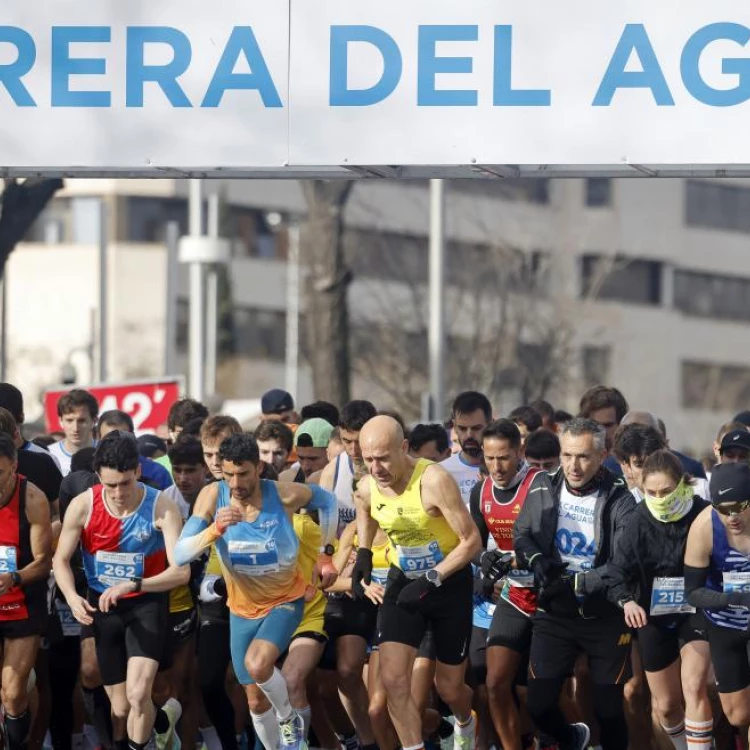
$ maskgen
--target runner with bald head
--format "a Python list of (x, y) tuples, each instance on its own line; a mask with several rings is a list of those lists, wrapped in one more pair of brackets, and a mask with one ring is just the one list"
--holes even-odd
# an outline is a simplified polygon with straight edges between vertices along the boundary
[(480, 549), (481, 540), (453, 478), (440, 466), (424, 459), (410, 458), (402, 427), (391, 417), (379, 416), (367, 422), (360, 434), (360, 446), (369, 477), (358, 485), (356, 496), (359, 548), (352, 578), (355, 596), (364, 597), (362, 583), (370, 584), (372, 569), (372, 543), (378, 526), (387, 534), (391, 545), (391, 566), (378, 616), (377, 638), (379, 647), (381, 680), (388, 697), (388, 709), (404, 750), (418, 750), (424, 746), (420, 714), (411, 696), (412, 670), (419, 645), (427, 628), (431, 628), (435, 639), (437, 662), (436, 689), (456, 717), (454, 750), (474, 750), (477, 721), (471, 710), (472, 691), (464, 682), (466, 658), (472, 625), (473, 583), (470, 562)]

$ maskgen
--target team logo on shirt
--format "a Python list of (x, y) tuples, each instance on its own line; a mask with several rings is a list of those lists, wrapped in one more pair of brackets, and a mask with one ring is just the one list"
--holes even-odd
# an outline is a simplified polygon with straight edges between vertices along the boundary
[(518, 515), (519, 514), (521, 509), (521, 505), (520, 504), (516, 504), (513, 509), (513, 511), (512, 511), (514, 515)]
[(150, 529), (142, 528), (135, 531), (134, 535), (135, 539), (141, 542), (147, 541), (150, 536)]
[(491, 512), (492, 508), (492, 507), (491, 503), (485, 503), (484, 510), (486, 511), (484, 512), (488, 514)]

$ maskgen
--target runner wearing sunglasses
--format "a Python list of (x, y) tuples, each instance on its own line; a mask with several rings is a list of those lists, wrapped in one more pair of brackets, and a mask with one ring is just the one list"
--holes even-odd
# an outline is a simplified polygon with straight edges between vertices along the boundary
[(689, 532), (685, 558), (685, 585), (688, 603), (703, 610), (706, 619), (711, 655), (715, 670), (717, 685), (723, 709), (730, 723), (737, 728), (750, 725), (750, 656), (748, 626), (750, 622), (750, 497), (750, 466), (744, 463), (718, 464), (712, 473), (710, 487), (712, 507), (705, 509), (694, 522)]

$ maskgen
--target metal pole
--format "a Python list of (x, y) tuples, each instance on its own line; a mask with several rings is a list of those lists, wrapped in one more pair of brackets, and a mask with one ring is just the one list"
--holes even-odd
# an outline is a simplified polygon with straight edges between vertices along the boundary
[(171, 220), (166, 227), (166, 251), (167, 255), (166, 262), (167, 266), (166, 273), (166, 306), (164, 376), (174, 375), (177, 371), (176, 356), (177, 321), (178, 296), (179, 292), (179, 268), (178, 263), (179, 223)]
[[(205, 397), (205, 375), (204, 370), (205, 356), (204, 311), (205, 307), (204, 292), (204, 268), (202, 263), (193, 261), (190, 265), (190, 334), (189, 355), (190, 391), (193, 398), (199, 401), (203, 401)], [(202, 181), (194, 179), (190, 181), (189, 218), (189, 235), (202, 236), (203, 200)]]
[(99, 328), (99, 349), (98, 376), (99, 382), (103, 383), (107, 381), (108, 373), (108, 263), (108, 216), (106, 200), (102, 199), (100, 203), (99, 250), (99, 318), (98, 322)]
[(8, 361), (7, 350), (7, 270), (7, 264), (0, 280), (0, 314), (2, 318), (0, 325), (0, 381), (7, 382), (7, 365)]
[[(216, 265), (208, 265), (206, 281), (206, 303), (207, 307), (206, 316), (206, 389), (208, 394), (212, 395), (216, 393), (216, 382), (218, 347), (218, 273)], [(208, 199), (208, 237), (219, 238), (220, 201), (218, 193), (212, 193)]]
[(444, 366), (445, 326), (444, 297), (445, 273), (445, 191), (443, 179), (432, 179), (430, 183), (430, 231), (429, 290), (429, 373), (431, 408), (431, 420), (442, 421), (444, 405)]
[(300, 277), (299, 246), (300, 232), (298, 224), (291, 224), (288, 229), (287, 291), (286, 332), (285, 370), (286, 390), (296, 399), (298, 395), (299, 367), (299, 323), (300, 301)]

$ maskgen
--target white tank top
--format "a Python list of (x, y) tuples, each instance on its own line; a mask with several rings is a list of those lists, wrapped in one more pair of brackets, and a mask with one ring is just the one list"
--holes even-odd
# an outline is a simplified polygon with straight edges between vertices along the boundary
[(346, 453), (342, 453), (336, 459), (336, 463), (333, 487), (333, 492), (337, 498), (338, 502), (339, 523), (337, 536), (340, 536), (343, 530), (356, 516), (356, 511), (353, 499), (352, 481), (354, 477), (353, 466), (350, 458)]

